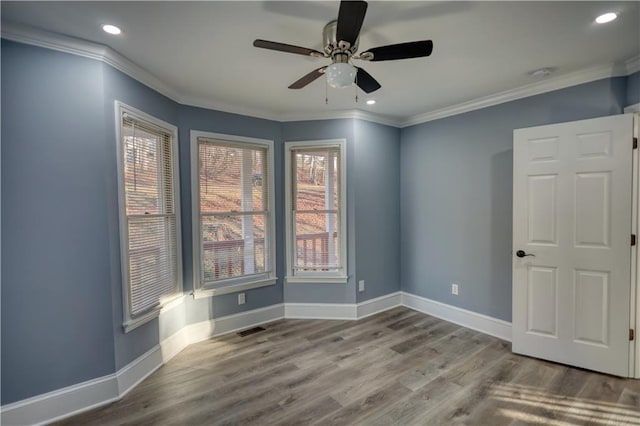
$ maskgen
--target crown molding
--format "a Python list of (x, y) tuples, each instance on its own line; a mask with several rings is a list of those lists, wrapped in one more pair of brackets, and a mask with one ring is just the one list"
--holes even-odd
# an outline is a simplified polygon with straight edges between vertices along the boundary
[(316, 120), (345, 119), (356, 119), (373, 122), (394, 127), (400, 127), (401, 121), (394, 118), (357, 109), (353, 109), (351, 110), (327, 111), (299, 113), (284, 113), (280, 115), (279, 120), (283, 122), (305, 121)]
[(400, 127), (407, 127), (476, 110), (524, 98), (549, 92), (610, 77), (628, 75), (628, 67), (623, 64), (605, 64), (546, 79), (541, 81), (472, 100), (443, 108), (410, 117), (401, 123)]
[(186, 106), (190, 106), (218, 111), (232, 114), (236, 114), (260, 119), (264, 119), (274, 121), (281, 121), (279, 114), (253, 108), (248, 108), (210, 98), (202, 98), (190, 96), (182, 96), (176, 101), (179, 103)]
[(629, 75), (640, 71), (640, 54), (639, 54), (625, 61), (625, 63), (627, 75)]
[(356, 118), (392, 126), (398, 126), (398, 121), (384, 116), (357, 110), (343, 111), (332, 111), (306, 114), (290, 113), (279, 114), (253, 108), (248, 108), (209, 98), (201, 98), (180, 94), (177, 90), (163, 82), (159, 78), (107, 46), (65, 35), (50, 32), (29, 26), (12, 23), (3, 23), (1, 32), (2, 38), (25, 44), (32, 45), (103, 62), (122, 72), (176, 102), (183, 105), (198, 107), (274, 121), (293, 121), (331, 119)]
[(2, 37), (13, 41), (50, 49), (78, 56), (101, 61), (128, 75), (151, 88), (175, 101), (179, 101), (179, 93), (154, 75), (127, 58), (106, 46), (77, 38), (46, 31), (33, 27), (3, 22), (1, 32)]
[(29, 26), (12, 23), (3, 23), (0, 36), (9, 40), (54, 50), (100, 61), (111, 66), (156, 91), (180, 104), (275, 121), (284, 122), (314, 120), (343, 119), (358, 119), (395, 127), (403, 128), (508, 102), (605, 78), (628, 75), (640, 71), (640, 54), (618, 64), (606, 64), (592, 67), (483, 97), (404, 118), (393, 117), (356, 109), (350, 110), (307, 112), (303, 113), (293, 112), (278, 113), (252, 108), (248, 108), (209, 98), (200, 98), (182, 94), (177, 90), (135, 63), (107, 46), (81, 39), (51, 32)]

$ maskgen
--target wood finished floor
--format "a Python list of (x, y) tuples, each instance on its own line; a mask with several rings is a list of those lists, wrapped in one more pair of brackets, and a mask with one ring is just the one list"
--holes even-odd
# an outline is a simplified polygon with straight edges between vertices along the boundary
[(107, 425), (165, 424), (170, 425), (343, 425), (354, 424), (377, 425), (427, 425), (460, 424), (478, 425), (527, 424), (573, 425), (580, 424), (620, 424), (640, 426), (640, 380), (627, 380), (512, 354), (509, 343), (405, 308), (396, 308), (359, 321), (282, 320), (265, 325), (266, 331), (245, 337), (234, 334), (191, 345), (139, 385), (120, 401), (66, 420), (58, 424)]

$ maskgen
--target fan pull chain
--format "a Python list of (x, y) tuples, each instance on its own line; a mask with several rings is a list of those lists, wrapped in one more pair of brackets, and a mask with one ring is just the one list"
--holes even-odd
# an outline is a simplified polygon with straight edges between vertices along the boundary
[(328, 105), (328, 83), (325, 77), (325, 104)]

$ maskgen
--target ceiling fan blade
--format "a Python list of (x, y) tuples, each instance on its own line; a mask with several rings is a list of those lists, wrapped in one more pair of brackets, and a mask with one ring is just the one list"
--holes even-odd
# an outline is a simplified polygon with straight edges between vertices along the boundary
[(354, 1), (342, 0), (340, 4), (339, 12), (337, 21), (336, 38), (338, 42), (343, 41), (349, 42), (351, 46), (353, 46), (359, 35), (365, 16), (367, 8), (367, 3), (364, 1)]
[[(433, 43), (430, 39), (423, 41), (417, 41), (397, 44), (378, 47), (370, 49), (360, 54), (361, 59), (373, 61), (382, 61), (426, 57), (432, 54), (433, 47)], [(368, 58), (371, 54), (372, 58)]]
[(356, 84), (366, 93), (371, 93), (381, 88), (381, 86), (368, 72), (361, 68), (357, 67)]
[(318, 51), (311, 49), (287, 44), (258, 39), (253, 41), (253, 46), (255, 47), (284, 52), (308, 56), (318, 57), (322, 58), (326, 56)]
[(287, 88), (292, 89), (300, 89), (306, 86), (318, 78), (323, 75), (327, 67), (328, 66), (324, 66), (310, 72), (292, 84)]

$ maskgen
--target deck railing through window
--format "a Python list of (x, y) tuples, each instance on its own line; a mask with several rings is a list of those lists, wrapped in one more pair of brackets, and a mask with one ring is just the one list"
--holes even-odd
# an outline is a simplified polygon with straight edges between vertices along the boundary
[[(235, 240), (213, 241), (203, 242), (203, 254), (208, 258), (213, 259), (212, 271), (204, 271), (207, 276), (213, 276), (214, 279), (219, 279), (237, 276), (244, 274), (244, 260), (243, 255), (245, 242), (241, 239)], [(304, 234), (298, 235), (296, 239), (297, 255), (298, 264), (303, 265), (325, 265), (329, 264), (328, 254), (330, 241), (328, 232), (320, 232), (322, 233)], [(254, 240), (254, 247), (258, 250), (264, 250), (264, 238)], [(334, 233), (334, 239), (338, 234)]]

